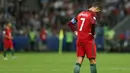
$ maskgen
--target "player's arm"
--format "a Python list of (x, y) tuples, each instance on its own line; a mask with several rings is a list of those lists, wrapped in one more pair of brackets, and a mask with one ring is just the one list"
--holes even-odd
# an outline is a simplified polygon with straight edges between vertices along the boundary
[(76, 25), (77, 21), (76, 18), (73, 18), (72, 20), (68, 22), (68, 25), (75, 34), (76, 36), (77, 34)]
[(95, 33), (95, 24), (92, 24), (91, 31), (92, 35), (96, 34)]
[(95, 35), (95, 31), (96, 19), (97, 18), (93, 17), (91, 19), (92, 23), (91, 30), (92, 35)]

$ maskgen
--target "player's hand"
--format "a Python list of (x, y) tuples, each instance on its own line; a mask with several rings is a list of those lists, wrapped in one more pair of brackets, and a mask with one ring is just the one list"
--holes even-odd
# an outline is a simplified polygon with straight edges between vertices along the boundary
[(94, 40), (96, 37), (96, 35), (94, 35)]
[(87, 33), (93, 36), (95, 40), (96, 36), (96, 35), (91, 34), (93, 33)]
[(75, 35), (77, 36), (78, 35), (77, 31), (74, 31)]

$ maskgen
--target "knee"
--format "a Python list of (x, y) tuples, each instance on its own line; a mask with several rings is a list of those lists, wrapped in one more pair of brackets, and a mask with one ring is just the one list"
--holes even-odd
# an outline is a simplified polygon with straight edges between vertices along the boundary
[(92, 64), (96, 64), (96, 60), (94, 59), (89, 59), (91, 65)]
[(84, 57), (78, 57), (77, 59), (77, 63), (82, 64), (82, 63), (84, 59)]

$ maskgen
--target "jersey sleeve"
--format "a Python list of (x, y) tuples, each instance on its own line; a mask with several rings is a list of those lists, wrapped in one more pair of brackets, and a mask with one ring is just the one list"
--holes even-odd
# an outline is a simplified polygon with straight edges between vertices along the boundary
[(91, 22), (92, 24), (96, 24), (96, 17), (92, 16), (91, 16), (90, 20), (91, 18)]
[(74, 18), (70, 21), (74, 24), (78, 23), (77, 22), (77, 19), (75, 18)]
[(76, 17), (74, 18), (70, 21), (69, 21), (68, 25), (74, 33), (75, 30), (76, 32), (76, 26), (75, 26), (77, 22), (77, 18)]
[(91, 26), (91, 32), (93, 36), (95, 33), (95, 27), (96, 21), (96, 17), (92, 16), (91, 16), (90, 20), (91, 19), (92, 28)]

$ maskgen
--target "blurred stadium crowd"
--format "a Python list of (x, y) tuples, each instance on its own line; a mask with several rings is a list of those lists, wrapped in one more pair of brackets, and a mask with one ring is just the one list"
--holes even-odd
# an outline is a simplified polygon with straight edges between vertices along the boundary
[[(42, 40), (44, 44), (46, 43), (45, 41), (48, 36), (58, 36), (60, 30), (62, 29), (66, 32), (68, 32), (68, 26), (66, 25), (68, 21), (78, 14), (80, 11), (88, 9), (95, 0), (0, 0), (0, 23), (1, 24), (0, 29), (2, 31), (4, 27), (4, 22), (9, 21), (13, 24), (14, 35), (17, 36), (17, 35), (28, 36), (33, 36), (29, 39), (34, 38), (34, 34)], [(96, 34), (97, 32), (97, 38), (100, 37), (104, 39), (103, 45), (106, 49), (106, 51), (110, 51), (111, 48), (120, 48), (116, 51), (121, 51), (122, 48), (127, 45), (127, 47), (130, 46), (130, 42), (127, 40), (130, 40), (130, 30), (127, 30), (127, 34), (125, 34), (126, 31), (120, 34), (120, 37), (116, 37), (116, 42), (112, 40), (115, 39), (115, 31), (111, 29), (118, 23), (124, 19), (124, 18), (130, 14), (130, 1), (128, 0), (96, 0), (99, 1), (103, 4), (103, 9), (101, 13), (102, 14), (98, 14), (98, 18), (100, 18), (97, 23)], [(99, 49), (101, 46), (102, 45), (98, 45)], [(33, 42), (30, 43), (34, 44)]]

